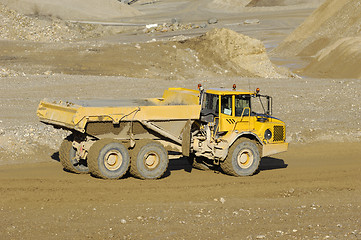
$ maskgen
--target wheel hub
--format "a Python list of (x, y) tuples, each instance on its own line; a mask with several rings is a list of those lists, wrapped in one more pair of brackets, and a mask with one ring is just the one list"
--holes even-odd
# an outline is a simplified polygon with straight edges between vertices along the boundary
[(248, 168), (253, 164), (254, 158), (253, 153), (251, 151), (247, 150), (244, 150), (240, 152), (237, 158), (237, 162), (239, 166), (239, 167), (244, 168)]
[(152, 169), (156, 168), (158, 165), (160, 161), (160, 160), (159, 156), (155, 153), (150, 153), (145, 156), (144, 162), (147, 168)]
[(113, 150), (107, 153), (104, 158), (104, 163), (105, 167), (109, 170), (115, 170), (119, 169), (122, 164), (123, 160), (122, 155), (119, 151)]

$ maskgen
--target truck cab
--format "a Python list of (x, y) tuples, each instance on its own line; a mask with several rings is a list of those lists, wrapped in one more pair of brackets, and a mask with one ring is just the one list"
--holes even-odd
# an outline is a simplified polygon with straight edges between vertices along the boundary
[[(236, 89), (236, 84), (231, 89), (221, 88), (205, 90), (200, 86), (199, 102), (201, 106), (199, 126), (200, 131), (193, 137), (193, 149), (197, 157), (205, 157), (213, 161), (213, 165), (219, 165), (225, 173), (236, 176), (246, 176), (254, 174), (258, 168), (261, 158), (267, 156), (287, 150), (289, 144), (285, 142), (285, 123), (282, 121), (272, 116), (272, 97), (265, 95), (261, 95), (259, 88), (254, 92)], [(195, 160), (194, 164), (199, 166), (202, 162)]]
[(256, 139), (262, 143), (268, 143), (285, 142), (285, 124), (280, 120), (272, 116), (272, 98), (269, 96), (259, 94), (259, 88), (256, 92), (252, 92), (241, 90), (236, 90), (235, 85), (233, 89), (210, 89), (201, 93), (201, 102), (202, 106), (201, 115), (201, 120), (208, 122), (213, 122), (214, 126), (213, 131), (215, 137), (223, 136), (226, 138), (234, 132), (243, 133), (247, 132), (252, 134)]

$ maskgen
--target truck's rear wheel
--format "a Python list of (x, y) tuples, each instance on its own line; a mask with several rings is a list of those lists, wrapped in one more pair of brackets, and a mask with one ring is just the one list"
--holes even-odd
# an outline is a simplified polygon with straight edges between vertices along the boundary
[(76, 157), (76, 150), (72, 145), (73, 139), (74, 139), (73, 135), (69, 135), (68, 137), (64, 139), (60, 147), (59, 152), (59, 156), (60, 162), (65, 170), (75, 173), (82, 174), (88, 173), (89, 169), (85, 160), (77, 160)]
[(168, 158), (168, 154), (166, 150), (163, 145), (157, 142), (153, 141), (144, 141), (140, 140), (136, 145), (135, 149), (133, 151), (131, 162), (130, 173), (134, 176), (141, 179), (157, 179), (161, 177), (167, 169), (169, 161)]
[(122, 144), (112, 139), (103, 139), (99, 140), (93, 144), (89, 151), (88, 158), (88, 163), (89, 169), (92, 175), (105, 179), (118, 179), (122, 177), (127, 171), (129, 167), (130, 161), (130, 157), (127, 148)]
[(260, 154), (257, 145), (253, 141), (247, 140), (241, 140), (233, 144), (230, 149), (225, 161), (221, 163), (221, 167), (223, 171), (227, 174), (235, 176), (249, 176), (254, 174), (257, 170), (259, 166), (260, 162)]

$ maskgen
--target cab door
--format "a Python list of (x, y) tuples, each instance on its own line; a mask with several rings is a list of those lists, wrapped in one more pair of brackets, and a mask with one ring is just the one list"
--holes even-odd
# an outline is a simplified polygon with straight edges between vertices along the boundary
[(233, 130), (238, 130), (239, 132), (246, 131), (252, 131), (254, 128), (254, 117), (251, 116), (251, 96), (249, 95), (234, 95), (234, 111), (235, 129)]
[(221, 132), (228, 131), (232, 131), (236, 122), (234, 118), (234, 96), (232, 95), (221, 95), (220, 98), (220, 108), (219, 113), (220, 111), (219, 123), (219, 127), (218, 131)]

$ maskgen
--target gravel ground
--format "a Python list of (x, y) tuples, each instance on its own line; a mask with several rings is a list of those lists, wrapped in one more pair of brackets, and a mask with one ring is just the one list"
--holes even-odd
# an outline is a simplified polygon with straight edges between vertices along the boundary
[(328, 239), (361, 239), (361, 225), (359, 217), (361, 210), (360, 167), (358, 159), (360, 155), (360, 143), (335, 143), (319, 144), (292, 145), (288, 152), (262, 160), (260, 172), (253, 177), (237, 178), (211, 171), (192, 170), (185, 159), (172, 159), (166, 177), (156, 181), (144, 181), (127, 176), (119, 181), (106, 181), (85, 175), (72, 174), (61, 170), (61, 166), (56, 160), (43, 156), (47, 162), (17, 165), (0, 166), (0, 203), (1, 223), (0, 234), (3, 239), (135, 239)]

